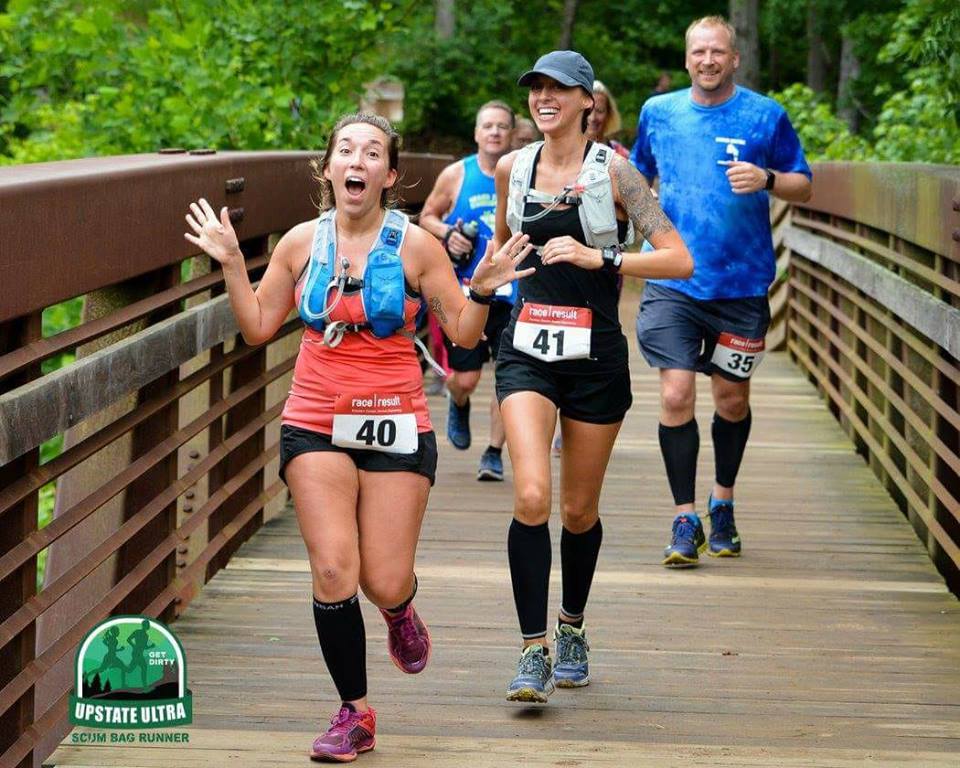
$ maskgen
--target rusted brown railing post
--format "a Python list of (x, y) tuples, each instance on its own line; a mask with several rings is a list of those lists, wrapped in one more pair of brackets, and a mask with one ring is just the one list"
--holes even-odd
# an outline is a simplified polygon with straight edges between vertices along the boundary
[[(210, 540), (219, 533), (252, 501), (264, 490), (263, 470), (259, 470), (237, 490), (230, 497), (210, 518), (208, 533)], [(218, 484), (211, 484), (210, 493), (218, 489), (223, 478), (231, 478), (262, 453), (265, 447), (264, 430), (260, 429), (241, 446), (233, 450), (222, 463), (222, 470)], [(223, 439), (229, 438), (263, 413), (266, 402), (266, 391), (262, 390), (229, 412), (224, 426)], [(230, 368), (230, 391), (234, 392), (263, 374), (266, 369), (266, 346), (261, 348)], [(263, 514), (260, 510), (220, 551), (208, 564), (206, 579), (211, 578), (214, 573), (224, 566), (239, 546), (262, 525)], [(247, 259), (266, 254), (268, 245), (267, 237), (248, 239), (241, 243), (241, 249)], [(243, 343), (238, 335), (237, 344)]]
[[(32, 493), (0, 515), (0, 556), (10, 551), (37, 528), (38, 494)], [(33, 557), (0, 582), (0, 623), (2, 623), (37, 593), (37, 559)], [(5, 687), (35, 658), (36, 623), (31, 621), (0, 653), (0, 690)], [(0, 715), (0, 756), (8, 750), (35, 721), (35, 689), (31, 685), (12, 707)], [(36, 312), (17, 320), (0, 323), (0, 356), (41, 337), (41, 312)], [(0, 488), (28, 474), (39, 465), (39, 448), (28, 452), (9, 464), (0, 467)], [(2, 385), (6, 388), (20, 385), (40, 375), (40, 365), (35, 363)], [(31, 749), (21, 760), (11, 764), (11, 768), (33, 768), (33, 753)]]

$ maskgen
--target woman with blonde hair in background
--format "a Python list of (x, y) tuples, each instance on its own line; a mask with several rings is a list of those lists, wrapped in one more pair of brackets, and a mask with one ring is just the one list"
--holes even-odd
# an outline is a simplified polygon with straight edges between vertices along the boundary
[(588, 118), (586, 136), (590, 140), (606, 144), (621, 156), (629, 158), (629, 149), (612, 137), (622, 129), (621, 117), (615, 99), (605, 85), (600, 80), (594, 80), (592, 91), (594, 99), (594, 107)]

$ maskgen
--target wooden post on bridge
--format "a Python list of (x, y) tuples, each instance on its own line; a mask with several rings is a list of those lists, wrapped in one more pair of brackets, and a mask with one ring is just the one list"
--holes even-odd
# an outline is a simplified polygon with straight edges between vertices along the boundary
[[(33, 493), (0, 516), (0, 556), (12, 549), (37, 528), (38, 494)], [(36, 594), (37, 564), (36, 558), (31, 558), (0, 583), (0, 624)], [(6, 687), (35, 657), (36, 623), (32, 622), (0, 653), (0, 688)], [(35, 720), (35, 690), (32, 686), (7, 712), (0, 715), (0, 754), (4, 753)], [(22, 318), (0, 324), (0, 356), (41, 337), (41, 313), (36, 312)], [(38, 447), (0, 468), (0, 489), (38, 467), (40, 452)], [(40, 365), (34, 365), (4, 383), (4, 387), (13, 388), (40, 376)], [(31, 751), (17, 764), (15, 768), (32, 768), (34, 755)]]

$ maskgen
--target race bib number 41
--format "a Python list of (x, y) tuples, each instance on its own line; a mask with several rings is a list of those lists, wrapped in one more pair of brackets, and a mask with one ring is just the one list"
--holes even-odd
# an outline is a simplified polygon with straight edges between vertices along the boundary
[(592, 310), (586, 308), (536, 304), (527, 302), (522, 308), (516, 323), (513, 342), (515, 348), (535, 358), (550, 362), (566, 360), (589, 358), (591, 349)]
[(364, 449), (399, 454), (414, 454), (418, 448), (418, 438), (416, 417), (409, 396), (402, 395), (364, 394), (342, 394), (336, 400), (334, 412), (332, 443), (340, 447)]
[(749, 339), (725, 332), (720, 334), (712, 357), (711, 362), (722, 370), (743, 379), (748, 379), (756, 369), (763, 357), (765, 348), (764, 339)]

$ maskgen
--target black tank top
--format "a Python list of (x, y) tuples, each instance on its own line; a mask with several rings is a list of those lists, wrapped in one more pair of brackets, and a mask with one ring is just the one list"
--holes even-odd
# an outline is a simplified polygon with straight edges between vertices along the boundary
[[(592, 310), (591, 359), (568, 360), (549, 363), (551, 369), (561, 373), (598, 372), (619, 368), (627, 361), (627, 345), (620, 326), (618, 308), (617, 276), (609, 269), (589, 270), (567, 263), (543, 265), (537, 251), (532, 251), (521, 264), (522, 268), (535, 267), (537, 271), (518, 282), (518, 300), (503, 338), (511, 347), (516, 320), (524, 302), (565, 306), (587, 307)], [(536, 221), (522, 222), (521, 231), (529, 236), (532, 244), (541, 248), (551, 237), (570, 236), (584, 245), (586, 240), (580, 220), (579, 207), (552, 211)], [(538, 203), (526, 203), (523, 217), (528, 217), (542, 211), (544, 206)], [(537, 166), (540, 154), (538, 149), (531, 172), (531, 188), (535, 188)], [(621, 242), (626, 239), (628, 224), (618, 220), (618, 234)], [(588, 142), (584, 156), (589, 152), (592, 142)]]

